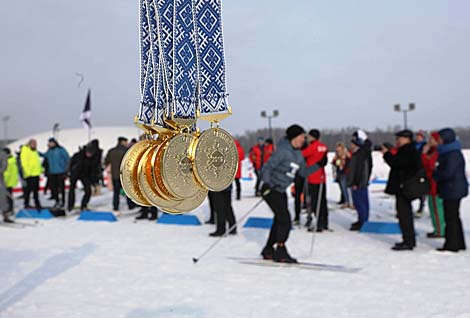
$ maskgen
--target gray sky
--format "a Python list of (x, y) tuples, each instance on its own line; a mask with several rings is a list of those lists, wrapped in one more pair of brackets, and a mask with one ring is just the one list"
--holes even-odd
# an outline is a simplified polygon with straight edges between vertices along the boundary
[[(410, 115), (410, 124), (415, 128), (432, 128), (448, 125), (469, 125), (468, 102), (470, 98), (468, 79), (470, 72), (470, 0), (396, 0), (392, 1), (360, 0), (353, 1), (311, 0), (224, 0), (223, 6), (229, 99), (235, 114), (221, 125), (234, 133), (264, 127), (268, 123), (258, 115), (261, 110), (279, 109), (281, 115), (272, 122), (275, 127), (298, 123), (308, 128), (359, 126), (370, 129), (402, 123), (402, 116), (392, 111), (393, 104), (415, 102), (418, 109)], [(60, 122), (62, 128), (80, 127), (79, 117), (88, 87), (92, 88), (93, 125), (129, 125), (137, 112), (139, 103), (138, 0), (39, 0), (3, 2), (0, 12), (0, 37), (3, 43), (0, 52), (0, 116), (10, 115), (9, 136), (18, 137), (50, 129), (55, 122)], [(87, 76), (84, 84), (78, 89), (77, 71)]]

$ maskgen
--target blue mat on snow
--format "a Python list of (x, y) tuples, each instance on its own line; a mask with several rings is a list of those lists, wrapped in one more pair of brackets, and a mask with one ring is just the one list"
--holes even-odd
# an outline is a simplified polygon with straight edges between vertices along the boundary
[(22, 209), (17, 213), (16, 218), (29, 218), (46, 219), (50, 219), (54, 218), (54, 216), (50, 211), (46, 209), (39, 210)]
[(401, 234), (401, 231), (398, 223), (388, 222), (366, 222), (361, 228), (360, 232), (366, 233), (385, 234)]
[(373, 184), (387, 184), (388, 180), (382, 179), (375, 179), (370, 182)]
[(111, 212), (105, 212), (87, 211), (83, 211), (82, 213), (81, 211), (79, 218), (76, 220), (85, 221), (98, 221), (116, 222), (117, 220), (116, 216)]
[(244, 225), (244, 227), (253, 228), (257, 228), (270, 229), (272, 225), (273, 221), (273, 219), (272, 218), (258, 217), (250, 217)]
[(158, 224), (163, 224), (182, 225), (197, 226), (201, 225), (201, 223), (197, 217), (197, 216), (193, 215), (183, 214), (179, 215), (175, 215), (164, 213), (159, 218), (157, 221)]

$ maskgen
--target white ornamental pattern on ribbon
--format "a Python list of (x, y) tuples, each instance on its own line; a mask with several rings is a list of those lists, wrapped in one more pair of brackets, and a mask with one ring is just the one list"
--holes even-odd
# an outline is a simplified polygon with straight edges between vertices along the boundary
[(225, 70), (225, 61), (222, 28), (221, 5), (221, 0), (196, 1), (196, 13), (198, 37), (197, 38), (198, 43), (199, 65), (199, 80), (200, 90), (199, 99), (201, 115), (215, 113), (227, 112), (228, 108), (227, 100)]
[(197, 70), (196, 55), (195, 31), (192, 0), (175, 0), (174, 4), (175, 6), (175, 22), (173, 34), (174, 36), (174, 68), (175, 116), (177, 118), (195, 118), (196, 114), (196, 109), (195, 105), (196, 101)]
[(225, 62), (222, 31), (221, 10), (221, 0), (141, 0), (140, 7), (141, 81), (141, 106), (139, 114), (139, 120), (145, 123), (151, 123), (155, 118), (155, 124), (165, 126), (163, 118), (171, 113), (177, 118), (196, 118), (196, 108), (199, 107), (202, 116), (214, 113), (224, 113), (228, 110), (225, 73)]

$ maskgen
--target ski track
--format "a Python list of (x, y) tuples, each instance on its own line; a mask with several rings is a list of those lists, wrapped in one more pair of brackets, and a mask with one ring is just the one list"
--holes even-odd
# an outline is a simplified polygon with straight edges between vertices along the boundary
[[(470, 253), (449, 254), (434, 252), (435, 248), (441, 246), (442, 240), (425, 239), (425, 232), (432, 230), (428, 212), (415, 222), (418, 235), (418, 247), (412, 252), (392, 252), (389, 247), (401, 237), (397, 235), (364, 234), (348, 231), (349, 226), (355, 219), (355, 211), (336, 209), (330, 211), (330, 226), (335, 232), (315, 233), (314, 257), (308, 258), (312, 234), (295, 227), (288, 242), (289, 251), (302, 261), (362, 269), (358, 273), (349, 274), (326, 271), (311, 271), (293, 268), (252, 266), (234, 262), (230, 257), (257, 258), (268, 234), (267, 230), (239, 228), (238, 236), (225, 238), (217, 247), (195, 265), (191, 261), (192, 257), (199, 256), (214, 240), (206, 235), (215, 228), (207, 225), (196, 227), (157, 225), (152, 222), (133, 223), (133, 218), (127, 215), (114, 223), (76, 221), (77, 216), (59, 219), (41, 221), (42, 226), (13, 229), (1, 226), (0, 255), (0, 317), (122, 317), (129, 318), (172, 317), (447, 317), (470, 317)], [(371, 190), (371, 221), (394, 222), (393, 200), (379, 191), (383, 186), (373, 185)], [(233, 201), (235, 212), (239, 217), (254, 205), (259, 199), (252, 197), (252, 183), (243, 181), (243, 201)], [(111, 193), (106, 193), (100, 197), (92, 198), (91, 206), (110, 211)], [(470, 200), (465, 200), (462, 207), (463, 223), (467, 226), (466, 239), (469, 244)], [(333, 207), (339, 196), (338, 185), (328, 184), (329, 205)], [(268, 207), (263, 203), (251, 216), (271, 216)], [(202, 222), (208, 218), (208, 208), (206, 203), (195, 212)]]

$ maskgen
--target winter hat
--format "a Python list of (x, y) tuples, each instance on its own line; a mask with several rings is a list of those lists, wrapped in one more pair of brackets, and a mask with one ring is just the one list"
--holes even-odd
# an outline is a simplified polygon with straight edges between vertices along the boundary
[(419, 130), (416, 134), (416, 137), (420, 136), (421, 137), (424, 139), (425, 139), (425, 132), (423, 130)]
[(309, 135), (314, 138), (317, 139), (321, 138), (320, 137), (320, 131), (317, 129), (312, 129), (309, 131)]
[(118, 142), (120, 143), (125, 141), (126, 142), (129, 140), (125, 137), (121, 137), (123, 136), (119, 137), (118, 138)]
[(454, 142), (456, 139), (456, 135), (455, 131), (451, 128), (443, 128), (445, 129), (441, 129), (438, 133), (442, 140), (444, 144), (446, 144)]
[(413, 132), (410, 130), (407, 129), (400, 131), (395, 134), (396, 137), (403, 137), (408, 138), (412, 140), (413, 138)]
[(52, 137), (48, 139), (48, 142), (52, 142), (56, 144), (57, 146), (58, 144), (57, 140), (53, 137)]
[(431, 133), (432, 139), (433, 137), (436, 141), (439, 140), (440, 136), (438, 132), (433, 132)]
[(273, 144), (273, 139), (271, 138), (267, 138), (266, 141), (267, 144)]
[(3, 150), (5, 154), (10, 155), (11, 154), (11, 150), (8, 148), (4, 148)]
[(286, 136), (288, 140), (291, 140), (300, 135), (304, 133), (305, 133), (305, 131), (301, 126), (294, 124), (287, 128), (286, 132)]
[(365, 142), (368, 138), (367, 134), (362, 130), (358, 130), (352, 134), (352, 138), (351, 142), (354, 144), (358, 146), (364, 145)]

